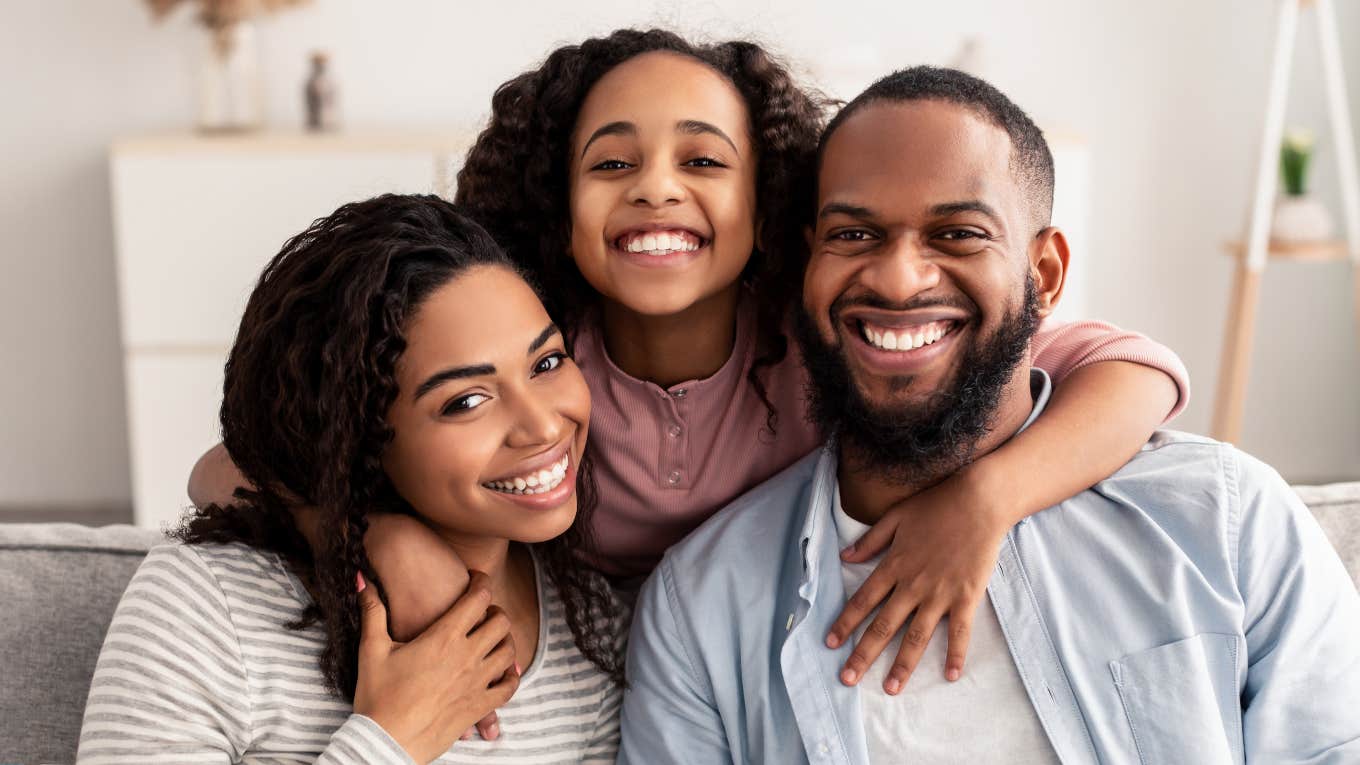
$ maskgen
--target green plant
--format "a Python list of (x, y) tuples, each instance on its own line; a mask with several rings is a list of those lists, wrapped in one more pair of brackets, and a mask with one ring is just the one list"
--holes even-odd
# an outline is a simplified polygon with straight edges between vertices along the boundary
[(1301, 196), (1307, 192), (1307, 172), (1315, 144), (1313, 134), (1305, 128), (1292, 128), (1285, 133), (1281, 148), (1281, 169), (1285, 192), (1288, 196)]

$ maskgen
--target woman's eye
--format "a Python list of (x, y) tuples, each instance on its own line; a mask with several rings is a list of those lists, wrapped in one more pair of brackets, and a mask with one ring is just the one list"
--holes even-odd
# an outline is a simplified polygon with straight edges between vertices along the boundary
[(609, 171), (625, 169), (631, 166), (627, 163), (616, 159), (609, 159), (598, 163), (590, 169), (597, 170)]
[(452, 415), (472, 410), (486, 401), (489, 400), (489, 396), (477, 393), (473, 393), (458, 397), (448, 402), (441, 411), (441, 415), (446, 416)]
[(716, 159), (709, 157), (699, 157), (694, 159), (690, 160), (685, 163), (687, 166), (703, 168), (722, 168), (727, 166)]
[(549, 355), (540, 360), (534, 367), (534, 371), (535, 375), (549, 372), (559, 367), (567, 357), (565, 353), (557, 352)]

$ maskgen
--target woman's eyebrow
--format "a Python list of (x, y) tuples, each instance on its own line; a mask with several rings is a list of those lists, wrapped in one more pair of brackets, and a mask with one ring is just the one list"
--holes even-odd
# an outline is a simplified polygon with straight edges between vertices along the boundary
[(431, 376), (417, 388), (413, 400), (419, 400), (422, 396), (443, 384), (449, 381), (471, 377), (482, 376), (494, 374), (496, 370), (493, 364), (481, 364), (456, 367), (440, 371)]
[(526, 355), (533, 353), (544, 345), (552, 336), (560, 334), (560, 331), (556, 324), (550, 322), (530, 344)]
[(614, 121), (606, 124), (594, 131), (584, 145), (581, 154), (584, 155), (592, 143), (599, 138), (610, 135), (616, 135), (635, 136), (637, 133), (637, 128), (635, 124), (627, 121)]
[(738, 155), (741, 155), (734, 142), (726, 133), (716, 126), (703, 120), (682, 120), (676, 123), (676, 130), (682, 133), (693, 135), (704, 134), (712, 134), (727, 142)]

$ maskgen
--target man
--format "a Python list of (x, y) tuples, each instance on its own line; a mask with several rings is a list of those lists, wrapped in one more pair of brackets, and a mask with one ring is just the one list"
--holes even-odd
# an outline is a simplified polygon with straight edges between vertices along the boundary
[(1050, 226), (1053, 163), (1042, 135), (1022, 111), (989, 85), (949, 69), (915, 68), (886, 77), (849, 104), (830, 124), (821, 144), (817, 214), (798, 333), (813, 378), (812, 411), (830, 438), (828, 445), (742, 498), (671, 550), (641, 594), (631, 640), (621, 763), (968, 762), (1079, 763), (1360, 762), (1360, 598), (1322, 532), (1284, 482), (1266, 466), (1224, 444), (1180, 433), (1159, 432), (1129, 465), (1085, 493), (1029, 518), (1009, 532), (974, 627), (968, 676), (956, 683), (919, 676), (898, 696), (886, 696), (878, 683), (897, 651), (885, 650), (857, 688), (835, 681), (854, 640), (833, 651), (821, 639), (869, 567), (842, 562), (837, 552), (890, 507), (998, 447), (1041, 413), (1048, 395), (1048, 378), (1028, 365), (1028, 338), (1061, 295), (1069, 251), (1060, 231)]

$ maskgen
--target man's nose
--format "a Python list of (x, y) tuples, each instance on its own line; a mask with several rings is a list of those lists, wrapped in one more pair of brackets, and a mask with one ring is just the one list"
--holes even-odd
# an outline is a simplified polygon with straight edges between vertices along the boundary
[(650, 163), (644, 165), (636, 175), (634, 182), (629, 189), (629, 199), (633, 205), (659, 207), (680, 202), (685, 198), (685, 190), (675, 169), (667, 163)]
[(861, 283), (884, 299), (894, 303), (905, 303), (920, 293), (938, 286), (941, 276), (939, 267), (925, 247), (913, 236), (902, 236), (890, 240), (889, 246), (869, 263), (861, 274)]
[(552, 402), (544, 399), (532, 391), (524, 391), (510, 397), (514, 420), (506, 444), (515, 447), (529, 447), (552, 444), (561, 439), (564, 419)]

